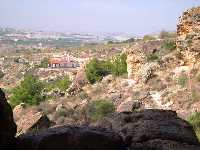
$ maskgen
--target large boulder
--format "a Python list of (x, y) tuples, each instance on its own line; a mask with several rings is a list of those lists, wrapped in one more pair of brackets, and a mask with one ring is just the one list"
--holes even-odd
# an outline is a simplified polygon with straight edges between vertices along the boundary
[(119, 133), (123, 138), (125, 142), (130, 148), (130, 150), (148, 150), (183, 150), (184, 148), (188, 150), (200, 149), (199, 143), (197, 138), (194, 132), (192, 127), (185, 121), (177, 117), (176, 113), (172, 111), (162, 110), (145, 110), (138, 112), (127, 112), (116, 114), (108, 118), (105, 118), (103, 121), (99, 122), (98, 126), (112, 129)]
[(14, 107), (13, 111), (14, 119), (15, 121), (21, 118), (21, 116), (24, 114), (25, 104), (23, 103), (20, 104)]
[(17, 133), (18, 135), (22, 134), (36, 130), (46, 129), (55, 124), (51, 121), (49, 119), (46, 115), (40, 112), (32, 111), (28, 111), (30, 112), (26, 112), (26, 114), (22, 115), (20, 119), (16, 121), (17, 127)]
[(128, 99), (121, 103), (117, 108), (117, 112), (131, 112), (135, 110), (137, 110), (141, 108), (142, 104), (141, 102), (137, 100), (133, 100), (130, 98), (128, 98)]
[[(145, 46), (143, 46), (147, 43), (136, 43), (136, 44), (132, 46), (126, 50), (127, 58), (126, 63), (127, 61), (127, 66), (128, 78), (136, 81), (139, 83), (145, 83), (149, 80), (156, 70), (160, 69), (160, 67), (159, 63), (155, 62), (148, 62), (147, 59), (147, 55), (152, 54), (151, 50), (154, 51), (158, 48), (155, 47), (159, 47), (161, 45), (153, 46), (148, 48)], [(153, 41), (150, 41), (149, 40), (150, 46)], [(154, 41), (156, 43), (160, 43), (160, 41)], [(153, 48), (154, 46), (155, 48)]]
[(181, 143), (174, 141), (170, 140), (166, 140), (154, 139), (156, 140), (151, 140), (143, 143), (141, 144), (133, 144), (130, 146), (130, 150), (199, 150), (200, 148), (199, 146), (194, 145), (190, 145), (186, 143)]
[(74, 95), (81, 91), (82, 87), (88, 83), (88, 81), (86, 75), (84, 66), (81, 66), (81, 67), (78, 71), (75, 77), (72, 82), (72, 83), (68, 89), (67, 92), (69, 95)]
[(0, 89), (0, 150), (9, 149), (9, 146), (12, 145), (17, 129), (16, 124), (14, 122), (12, 109), (10, 105), (7, 102), (4, 92)]
[(16, 146), (18, 150), (70, 150), (126, 150), (126, 148), (121, 137), (117, 134), (109, 130), (102, 129), (89, 127), (78, 127), (64, 126), (62, 127), (58, 127), (45, 130), (38, 133), (31, 133), (18, 137)]

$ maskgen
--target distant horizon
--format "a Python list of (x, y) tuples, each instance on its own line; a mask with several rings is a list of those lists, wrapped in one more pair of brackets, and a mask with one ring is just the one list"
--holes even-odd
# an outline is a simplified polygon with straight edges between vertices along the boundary
[(150, 1), (142, 0), (138, 1), (124, 0), (126, 1), (118, 0), (112, 0), (108, 1), (104, 0), (61, 0), (57, 1), (51, 0), (28, 0), (30, 1), (22, 0), (1, 0), (0, 5), (0, 27), (7, 28), (5, 27), (12, 28), (22, 30), (29, 30), (36, 31), (69, 33), (94, 34), (119, 33), (132, 35), (137, 36), (141, 36), (147, 34), (154, 34), (158, 33), (163, 30), (170, 31), (176, 31), (176, 26), (178, 22), (178, 18), (184, 11), (193, 7), (200, 6), (200, 1), (196, 0), (166, 0), (168, 1), (160, 0), (154, 0)]
[(142, 35), (135, 35), (134, 33), (118, 32), (86, 32), (70, 31), (61, 31), (51, 30), (33, 29), (23, 28), (4, 26), (0, 26), (0, 28), (7, 29), (5, 28), (12, 29), (13, 29), (21, 31), (40, 32), (44, 32), (49, 33), (47, 32), (58, 33), (73, 34), (89, 34), (93, 35), (108, 34), (115, 34), (117, 35), (122, 34), (136, 36), (152, 35), (156, 35), (163, 31), (170, 32), (176, 32), (176, 30), (167, 30), (163, 29), (159, 31), (157, 31), (150, 33), (145, 33)]

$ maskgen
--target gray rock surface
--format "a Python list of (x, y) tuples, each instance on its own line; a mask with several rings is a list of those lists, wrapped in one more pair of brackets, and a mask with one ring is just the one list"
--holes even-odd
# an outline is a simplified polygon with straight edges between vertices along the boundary
[(84, 127), (78, 127), (62, 126), (64, 127), (60, 127), (48, 129), (37, 133), (28, 134), (18, 137), (17, 148), (17, 150), (126, 150), (126, 149), (121, 137), (118, 134), (108, 130), (97, 128), (82, 126)]
[(98, 126), (107, 128), (112, 129), (120, 134), (123, 138), (125, 142), (130, 148), (132, 150), (138, 149), (143, 150), (149, 149), (156, 150), (182, 150), (185, 146), (192, 150), (195, 148), (200, 149), (198, 140), (194, 132), (192, 127), (185, 121), (177, 117), (176, 113), (172, 111), (162, 110), (144, 110), (144, 111), (129, 113), (130, 112), (116, 114), (111, 117), (107, 118), (100, 122)]

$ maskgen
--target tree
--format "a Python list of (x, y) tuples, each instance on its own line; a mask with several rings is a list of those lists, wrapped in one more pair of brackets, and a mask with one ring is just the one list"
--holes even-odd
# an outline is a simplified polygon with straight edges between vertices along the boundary
[(159, 61), (160, 59), (159, 55), (155, 53), (150, 54), (152, 53), (146, 55), (146, 57), (148, 62), (150, 62)]
[(145, 41), (155, 40), (156, 38), (150, 35), (145, 35), (143, 38), (144, 42)]
[(49, 63), (49, 58), (45, 58), (47, 57), (43, 58), (43, 59), (40, 64), (39, 67), (42, 68), (47, 68)]
[(72, 83), (71, 82), (68, 76), (65, 76), (63, 79), (59, 80), (58, 79), (57, 85), (60, 90), (65, 91), (70, 87), (68, 86)]
[(123, 54), (118, 55), (114, 57), (110, 60), (100, 60), (96, 59), (96, 58), (91, 60), (86, 66), (85, 72), (86, 70), (86, 76), (89, 82), (92, 84), (98, 81), (101, 81), (103, 77), (109, 74), (112, 74), (116, 76), (119, 76), (127, 73), (127, 64), (126, 62), (127, 56), (124, 52)]
[(114, 42), (112, 41), (108, 41), (107, 44), (114, 44)]
[(60, 89), (62, 91), (66, 91), (69, 87), (71, 83), (71, 82), (68, 76), (63, 77), (65, 78), (59, 78), (54, 81), (46, 83), (45, 84), (45, 89), (46, 87), (47, 91), (50, 91), (56, 88)]
[(21, 103), (25, 103), (31, 105), (36, 105), (43, 100), (44, 100), (44, 97), (42, 95), (42, 91), (44, 87), (44, 85), (39, 81), (37, 77), (29, 74), (28, 76), (27, 74), (21, 82), (20, 85), (16, 87), (11, 91), (12, 95), (10, 99), (12, 105), (15, 106)]
[(129, 39), (124, 41), (123, 43), (131, 43), (135, 42), (135, 38), (131, 38)]
[(127, 65), (126, 61), (127, 57), (125, 53), (124, 53), (120, 55), (117, 55), (117, 56), (113, 58), (111, 70), (113, 75), (119, 76), (127, 73)]
[(93, 84), (94, 83), (98, 81), (102, 80), (103, 77), (111, 73), (111, 65), (110, 61), (101, 61), (95, 58), (91, 60), (86, 66), (86, 76), (89, 82)]
[(187, 120), (193, 127), (199, 140), (200, 140), (200, 112), (197, 112), (193, 114), (187, 118)]
[(164, 30), (162, 32), (161, 30), (159, 37), (160, 39), (164, 39), (175, 38), (176, 37), (176, 33), (172, 32), (168, 32)]
[(171, 51), (176, 49), (176, 45), (175, 41), (171, 40), (165, 40), (162, 45), (161, 47), (164, 49), (169, 50)]

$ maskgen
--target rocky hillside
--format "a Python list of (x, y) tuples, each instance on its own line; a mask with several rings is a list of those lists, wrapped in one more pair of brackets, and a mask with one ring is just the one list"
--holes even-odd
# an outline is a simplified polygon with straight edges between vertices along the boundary
[(176, 41), (177, 49), (164, 54), (165, 53), (161, 52), (162, 54), (157, 61), (148, 61), (148, 55), (154, 56), (159, 55), (161, 50), (157, 46), (152, 47), (148, 46), (149, 50), (145, 48), (146, 43), (136, 44), (128, 49), (127, 50), (128, 57), (127, 61), (128, 69), (128, 77), (136, 81), (140, 84), (142, 89), (147, 89), (151, 96), (151, 99), (157, 104), (157, 108), (169, 109), (177, 111), (180, 116), (185, 117), (194, 112), (199, 111), (199, 102), (200, 98), (198, 90), (199, 88), (199, 58), (199, 34), (200, 32), (199, 27), (200, 19), (199, 21), (200, 11), (200, 7), (189, 10), (183, 13), (177, 26), (177, 37)]
[[(199, 14), (199, 8), (194, 8), (184, 13), (178, 24), (177, 33), (177, 38), (172, 37), (160, 36), (160, 39), (142, 40), (132, 42), (123, 47), (123, 53), (127, 55), (126, 60), (127, 70), (125, 74), (118, 76), (109, 72), (103, 73), (102, 79), (94, 83), (89, 83), (87, 78), (86, 67), (83, 67), (74, 75), (72, 83), (65, 93), (60, 93), (56, 89), (52, 94), (54, 95), (52, 99), (40, 102), (38, 106), (32, 106), (22, 103), (14, 108), (14, 117), (18, 127), (18, 134), (25, 133), (29, 128), (45, 128), (54, 125), (63, 125), (70, 124), (70, 125), (86, 123), (87, 124), (93, 123), (106, 114), (114, 112), (127, 112), (148, 109), (160, 109), (176, 111), (179, 117), (186, 119), (192, 114), (199, 111), (200, 107), (200, 96), (199, 92), (200, 86), (200, 77), (198, 53), (198, 39), (198, 35), (200, 32), (198, 29), (199, 20), (197, 19)], [(26, 126), (26, 122), (30, 117), (34, 118), (31, 122)], [(49, 74), (53, 74), (58, 76), (58, 72), (49, 72)], [(94, 110), (99, 108), (100, 114), (96, 113)], [(43, 78), (48, 78), (48, 74), (44, 74)], [(104, 63), (111, 64), (106, 59)], [(106, 66), (100, 66), (100, 70)], [(39, 127), (37, 125), (38, 121), (43, 123), (39, 123)], [(104, 109), (108, 110), (110, 111), (104, 111)], [(188, 45), (188, 40), (190, 41)]]
[[(2, 110), (3, 120), (2, 126), (0, 126), (0, 146), (9, 148), (8, 145), (12, 145), (19, 150), (27, 149), (34, 150), (52, 150), (56, 148), (74, 150), (96, 150), (100, 149), (117, 150), (193, 150), (200, 149), (197, 138), (192, 128), (186, 120), (190, 120), (200, 139), (200, 92), (199, 94), (200, 86), (200, 50), (199, 40), (200, 30), (199, 26), (200, 22), (200, 6), (184, 12), (177, 26), (177, 38), (162, 35), (159, 39), (153, 38), (149, 40), (144, 39), (126, 44), (123, 48), (123, 55), (119, 55), (113, 58), (90, 60), (91, 64), (81, 67), (76, 74), (73, 74), (73, 80), (69, 82), (64, 80), (53, 82), (50, 86), (50, 90), (55, 83), (64, 87), (62, 93), (53, 89), (53, 96), (49, 99), (42, 100), (41, 94), (43, 97), (46, 92), (42, 91), (35, 93), (31, 92), (37, 105), (29, 106), (32, 104), (27, 98), (23, 101), (28, 102), (15, 106), (13, 110), (14, 114), (12, 118), (12, 111), (6, 100), (4, 95), (1, 91)], [(24, 82), (25, 86), (20, 88), (26, 91), (26, 87), (33, 89)], [(58, 76), (58, 73), (54, 71), (48, 74)], [(47, 73), (41, 78), (48, 78)], [(36, 78), (32, 84), (36, 86)], [(21, 93), (14, 93), (20, 97)], [(66, 85), (70, 87), (66, 90)], [(41, 101), (37, 102), (40, 97)], [(61, 78), (64, 75), (60, 74)], [(15, 98), (15, 101), (20, 102)]]
[(99, 122), (96, 127), (88, 126), (67, 126), (53, 127), (49, 129), (45, 130), (35, 130), (30, 133), (28, 133), (15, 137), (16, 131), (16, 126), (13, 119), (12, 112), (11, 108), (7, 102), (4, 94), (0, 89), (0, 112), (1, 116), (0, 127), (0, 146), (1, 150), (6, 150), (10, 149), (17, 150), (53, 150), (57, 149), (62, 150), (66, 149), (71, 150), (129, 150), (133, 150), (142, 149), (147, 150), (151, 149), (158, 150), (195, 150), (200, 149), (200, 145), (191, 126), (185, 121), (177, 117), (176, 113), (171, 111), (153, 110), (145, 110), (140, 112), (134, 113), (129, 112), (125, 113), (116, 114)]

